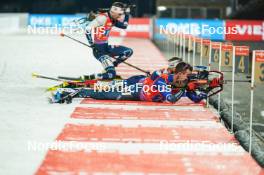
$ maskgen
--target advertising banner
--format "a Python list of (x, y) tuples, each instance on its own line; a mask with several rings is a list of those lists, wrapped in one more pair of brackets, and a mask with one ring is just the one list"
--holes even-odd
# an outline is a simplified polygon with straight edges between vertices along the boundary
[(124, 36), (128, 37), (145, 38), (150, 38), (151, 27), (150, 20), (149, 18), (133, 18), (129, 20), (129, 24), (127, 29), (126, 30), (117, 28), (113, 28), (112, 32), (109, 34), (112, 36)]
[[(28, 21), (28, 25), (32, 27), (41, 28), (50, 28), (54, 27), (59, 28), (77, 28), (76, 24), (72, 21), (85, 17), (82, 15), (55, 15), (35, 14), (31, 14), (29, 17)], [(150, 38), (151, 27), (149, 18), (133, 18), (129, 20), (129, 24), (127, 29), (121, 29), (114, 27), (111, 33), (110, 32), (110, 36), (124, 36), (129, 37), (146, 38)], [(82, 26), (80, 27), (84, 27), (86, 26)]]
[(37, 14), (31, 14), (30, 16), (29, 14), (28, 25), (36, 27), (60, 27), (58, 28), (67, 27), (73, 27), (77, 25), (73, 22), (73, 21), (81, 18), (85, 16), (81, 15), (55, 15)]
[[(226, 40), (235, 41), (263, 41), (264, 39), (264, 21), (259, 21), (241, 20), (227, 20), (226, 23)], [(236, 30), (232, 32), (231, 33), (231, 29)]]

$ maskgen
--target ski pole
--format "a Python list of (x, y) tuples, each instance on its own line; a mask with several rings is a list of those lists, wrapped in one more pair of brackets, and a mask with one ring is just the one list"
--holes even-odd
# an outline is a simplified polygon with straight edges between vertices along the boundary
[[(63, 37), (66, 37), (72, 40), (81, 44), (90, 48), (94, 48), (93, 47), (76, 39), (70, 36), (63, 33), (59, 34)], [(138, 67), (124, 61), (123, 62), (123, 63), (129, 66), (142, 72), (148, 74), (146, 75), (150, 75), (150, 72), (148, 71), (146, 71)], [(116, 59), (115, 57), (114, 59)]]
[[(150, 75), (150, 72), (148, 71), (146, 71), (142, 69), (127, 62), (123, 61), (123, 63), (127, 65), (140, 71), (147, 74), (148, 75)], [(115, 57), (114, 59), (116, 59)]]
[(90, 48), (94, 48), (93, 47), (76, 39), (70, 36), (63, 33), (61, 33), (60, 36), (69, 38), (70, 39), (81, 44)]

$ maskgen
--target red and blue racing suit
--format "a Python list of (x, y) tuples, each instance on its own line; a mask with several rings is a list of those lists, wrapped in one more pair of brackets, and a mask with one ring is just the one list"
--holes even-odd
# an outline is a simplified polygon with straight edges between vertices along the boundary
[[(124, 18), (124, 21), (121, 22), (117, 20), (113, 20), (110, 15), (109, 13), (102, 13), (98, 15), (100, 17), (106, 17), (106, 21), (103, 25), (98, 27), (94, 29), (94, 35), (90, 32), (86, 32), (86, 37), (89, 43), (94, 46), (93, 53), (95, 57), (95, 58), (101, 62), (103, 67), (104, 67), (105, 73), (99, 74), (97, 74), (96, 79), (102, 79), (104, 80), (111, 79), (115, 78), (116, 74), (116, 72), (115, 67), (133, 55), (133, 50), (127, 47), (123, 46), (108, 45), (108, 41), (109, 37), (112, 27), (117, 27), (122, 29), (126, 29), (128, 25), (129, 20), (129, 16), (127, 13)], [(113, 60), (112, 58), (114, 58), (114, 62)]]

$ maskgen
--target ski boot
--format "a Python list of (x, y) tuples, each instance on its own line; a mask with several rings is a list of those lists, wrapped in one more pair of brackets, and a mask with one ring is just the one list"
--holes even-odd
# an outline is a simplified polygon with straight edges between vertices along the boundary
[(58, 89), (56, 92), (52, 93), (52, 96), (49, 101), (51, 102), (49, 103), (57, 103), (62, 104), (66, 102), (68, 104), (72, 103), (72, 97), (74, 96), (70, 95), (75, 93), (75, 90), (71, 89), (66, 89), (61, 88), (62, 89)]

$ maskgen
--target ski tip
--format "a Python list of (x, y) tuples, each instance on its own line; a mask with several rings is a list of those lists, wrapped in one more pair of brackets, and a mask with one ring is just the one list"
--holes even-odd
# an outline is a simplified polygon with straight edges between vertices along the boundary
[(66, 35), (63, 33), (64, 32), (60, 33), (60, 36), (64, 37)]
[(37, 73), (33, 73), (30, 75), (34, 78), (38, 77), (37, 76)]
[(54, 87), (48, 87), (50, 88), (46, 88), (45, 91), (46, 92), (51, 92), (56, 91), (56, 88)]

